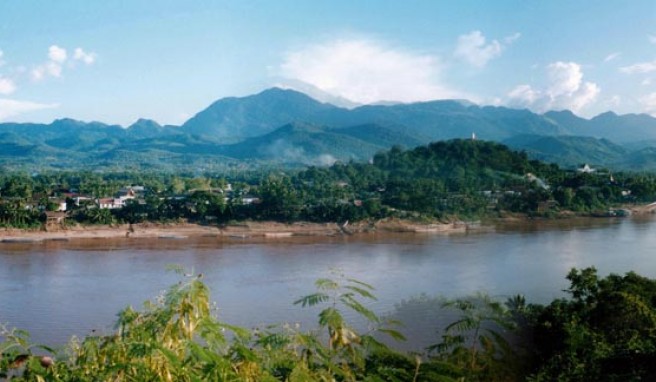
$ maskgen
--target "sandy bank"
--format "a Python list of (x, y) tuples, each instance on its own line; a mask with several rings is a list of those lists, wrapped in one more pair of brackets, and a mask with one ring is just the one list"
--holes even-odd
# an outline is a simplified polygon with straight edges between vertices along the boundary
[(443, 233), (456, 232), (464, 232), (468, 227), (462, 223), (419, 223), (396, 219), (385, 219), (373, 222), (359, 222), (355, 224), (317, 223), (302, 222), (290, 223), (268, 222), (243, 222), (218, 226), (210, 226), (186, 223), (165, 224), (157, 223), (150, 223), (115, 225), (110, 226), (98, 225), (89, 226), (79, 225), (63, 228), (52, 228), (36, 230), (0, 229), (0, 243), (26, 243), (46, 241), (65, 241), (78, 239), (147, 238), (174, 239), (182, 239), (193, 237), (240, 238), (264, 238), (268, 239), (287, 238), (294, 236), (331, 236), (361, 234), (375, 232)]

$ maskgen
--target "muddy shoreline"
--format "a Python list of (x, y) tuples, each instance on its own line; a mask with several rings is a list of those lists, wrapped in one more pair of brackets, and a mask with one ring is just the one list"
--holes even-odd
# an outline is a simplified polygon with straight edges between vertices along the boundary
[[(437, 221), (417, 221), (405, 219), (389, 218), (372, 221), (363, 221), (350, 224), (301, 222), (287, 223), (268, 221), (245, 221), (216, 225), (204, 225), (186, 222), (168, 223), (160, 223), (148, 222), (136, 224), (96, 225), (83, 225), (79, 224), (63, 227), (59, 226), (28, 230), (8, 228), (0, 228), (0, 243), (29, 243), (88, 240), (93, 239), (170, 239), (204, 238), (254, 240), (271, 240), (295, 237), (337, 237), (341, 236), (394, 233), (438, 234), (463, 233), (469, 230), (478, 230), (498, 224), (521, 225), (538, 222), (556, 222), (614, 218), (610, 216), (584, 215), (576, 214), (570, 211), (563, 211), (555, 216), (549, 217), (531, 217), (525, 214), (508, 214), (478, 222), (466, 222), (458, 221), (446, 223)], [(624, 206), (625, 210), (630, 211), (629, 215), (637, 218), (654, 216), (656, 212), (656, 203), (648, 205)]]
[(464, 232), (473, 226), (462, 222), (448, 223), (433, 222), (427, 223), (396, 219), (384, 219), (376, 221), (350, 224), (297, 222), (293, 223), (267, 222), (254, 222), (250, 221), (211, 226), (188, 223), (150, 223), (110, 225), (94, 225), (90, 226), (80, 225), (34, 230), (6, 229), (0, 230), (0, 243), (36, 243), (50, 241), (65, 241), (95, 239), (116, 239), (120, 238), (137, 239), (182, 239), (202, 237), (250, 239), (276, 239), (302, 236), (309, 237), (321, 237), (358, 235), (370, 233), (445, 233)]

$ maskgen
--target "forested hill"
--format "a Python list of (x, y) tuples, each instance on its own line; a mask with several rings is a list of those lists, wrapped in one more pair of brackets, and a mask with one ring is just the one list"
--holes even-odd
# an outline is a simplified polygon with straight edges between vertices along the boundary
[[(653, 202), (656, 198), (656, 176), (636, 173), (581, 172), (562, 169), (556, 165), (529, 159), (526, 153), (513, 151), (499, 143), (467, 139), (436, 142), (407, 151), (397, 147), (377, 154), (368, 162), (338, 162), (329, 167), (313, 167), (288, 173), (279, 170), (253, 173), (233, 172), (224, 178), (218, 178), (216, 174), (193, 175), (137, 172), (129, 173), (54, 172), (41, 175), (0, 174), (0, 226), (21, 227), (36, 227), (41, 220), (40, 208), (25, 209), (26, 204), (49, 209), (51, 200), (66, 200), (71, 209), (67, 211), (70, 219), (81, 223), (120, 222), (132, 223), (188, 220), (210, 224), (249, 219), (258, 220), (339, 222), (392, 217), (440, 219), (446, 220), (476, 218), (510, 213), (551, 214), (578, 212), (583, 213), (605, 214), (611, 209), (635, 202)], [(125, 185), (139, 185), (144, 191), (139, 200), (132, 200), (119, 208), (111, 210), (100, 209), (97, 200), (116, 196)], [(84, 196), (90, 203), (77, 205), (72, 196)]]
[[(529, 159), (526, 153), (513, 151), (501, 144), (485, 141), (457, 139), (437, 142), (405, 151), (397, 147), (375, 155), (371, 163), (356, 163), (336, 164), (328, 168), (312, 167), (291, 178), (288, 189), (294, 188), (294, 192), (269, 192), (268, 195), (294, 195), (306, 208), (301, 215), (326, 220), (352, 219), (388, 216), (393, 211), (443, 218), (448, 216), (475, 217), (504, 212), (555, 213), (567, 210), (587, 213), (606, 210), (611, 206), (636, 201), (649, 201), (656, 197), (656, 179), (652, 176), (602, 172), (588, 173), (564, 170), (555, 165)], [(293, 213), (295, 202), (289, 203), (290, 198), (268, 198), (264, 192), (265, 208), (283, 213)], [(291, 215), (272, 216), (272, 218), (294, 219)], [(263, 191), (274, 184), (265, 181)], [(265, 203), (272, 203), (268, 208)]]
[(550, 165), (529, 159), (525, 153), (512, 151), (502, 144), (484, 141), (457, 139), (437, 142), (410, 150), (403, 150), (398, 147), (376, 154), (370, 163), (354, 163), (336, 164), (328, 168), (312, 167), (297, 174), (287, 181), (278, 179), (266, 181), (261, 189), (263, 201), (262, 210), (279, 213), (267, 217), (275, 219), (296, 219), (294, 207), (300, 204), (305, 206), (299, 214), (310, 219), (331, 220), (353, 219), (388, 216), (390, 210), (405, 211), (439, 217), (451, 214), (462, 216), (481, 216), (491, 204), (505, 210), (527, 211), (535, 208), (540, 201), (549, 199), (547, 179), (563, 178), (565, 173), (556, 165)]
[(80, 170), (105, 171), (148, 170), (163, 171), (224, 172), (232, 167), (305, 166), (321, 163), (325, 165), (335, 161), (368, 160), (378, 151), (389, 149), (395, 144), (411, 147), (433, 141), (470, 137), (474, 134), (481, 139), (503, 142), (516, 149), (525, 150), (531, 158), (553, 161), (564, 167), (573, 168), (584, 163), (616, 170), (656, 170), (656, 118), (646, 115), (618, 115), (607, 113), (588, 120), (566, 111), (538, 114), (530, 111), (504, 107), (480, 106), (461, 100), (445, 100), (387, 105), (367, 105), (349, 109), (319, 102), (300, 92), (273, 88), (247, 97), (232, 97), (220, 99), (180, 126), (161, 126), (153, 121), (140, 119), (128, 127), (94, 122), (88, 123), (70, 119), (57, 120), (50, 124), (18, 123), (0, 123), (0, 168), (6, 171)]
[(523, 152), (512, 151), (504, 145), (489, 141), (467, 140), (456, 139), (456, 140), (436, 142), (407, 151), (403, 151), (396, 147), (387, 152), (382, 152), (374, 156), (373, 165), (381, 169), (414, 177), (449, 177), (455, 172), (464, 171), (479, 176), (495, 172), (501, 174), (522, 176), (529, 172), (536, 172), (548, 167), (539, 161), (529, 160), (528, 156)]
[[(454, 140), (436, 142), (409, 150), (403, 150), (397, 146), (388, 151), (376, 154), (371, 163), (363, 164), (336, 165), (324, 170), (313, 168), (298, 176), (316, 178), (318, 172), (323, 172), (334, 180), (344, 180), (348, 178), (349, 183), (360, 184), (368, 180), (381, 182), (406, 183), (420, 182), (433, 185), (438, 190), (445, 192), (462, 192), (470, 189), (487, 190), (504, 188), (520, 183), (524, 183), (527, 174), (538, 176), (549, 177), (553, 174), (562, 172), (557, 165), (549, 165), (539, 161), (529, 159), (526, 153), (514, 151), (501, 144), (488, 141), (454, 139)], [(358, 174), (351, 172), (356, 168), (360, 170)]]

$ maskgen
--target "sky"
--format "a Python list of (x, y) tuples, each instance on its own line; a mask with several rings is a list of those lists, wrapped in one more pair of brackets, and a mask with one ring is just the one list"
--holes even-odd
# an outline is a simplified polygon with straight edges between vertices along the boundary
[(642, 113), (656, 114), (656, 1), (580, 1), (518, 1), (362, 0), (172, 1), (110, 0), (106, 1), (62, 0), (56, 1), (0, 0), (0, 122), (49, 122), (62, 117), (128, 126), (139, 118), (151, 118), (162, 124), (180, 124), (222, 97), (251, 95), (273, 86), (302, 90), (322, 100), (338, 99), (363, 104), (385, 101), (411, 102), (441, 99), (467, 99), (478, 104), (526, 108), (539, 112), (567, 109), (586, 119), (609, 110), (619, 114)]

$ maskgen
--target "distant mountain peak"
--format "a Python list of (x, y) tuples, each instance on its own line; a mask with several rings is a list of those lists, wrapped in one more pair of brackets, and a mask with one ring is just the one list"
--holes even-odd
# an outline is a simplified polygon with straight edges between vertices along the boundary
[(554, 110), (548, 111), (543, 114), (546, 116), (562, 116), (575, 117), (579, 118), (570, 110), (566, 109), (562, 110)]
[(323, 90), (311, 84), (298, 80), (284, 79), (281, 84), (275, 86), (278, 88), (287, 89), (297, 91), (302, 93), (320, 102), (329, 104), (343, 108), (351, 109), (363, 105), (338, 95), (333, 94)]
[(608, 111), (603, 113), (602, 113), (594, 117), (593, 120), (598, 119), (602, 119), (615, 118), (619, 115), (612, 111)]
[(61, 124), (77, 124), (81, 125), (85, 123), (71, 118), (58, 118), (60, 119), (55, 119), (52, 123), (52, 125)]
[(256, 136), (268, 133), (281, 126), (296, 121), (306, 121), (316, 114), (327, 110), (338, 109), (336, 106), (320, 102), (305, 94), (291, 89), (285, 89), (274, 87), (250, 96), (225, 98), (218, 100), (183, 124), (182, 129), (188, 133), (214, 138), (243, 138)]
[(154, 120), (142, 118), (139, 118), (139, 119), (129, 126), (128, 125), (128, 129), (134, 128), (137, 127), (157, 128), (161, 128), (162, 126)]

